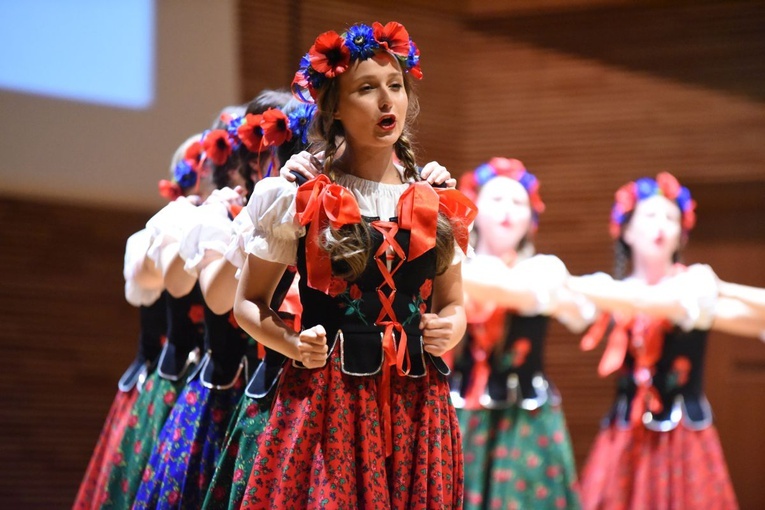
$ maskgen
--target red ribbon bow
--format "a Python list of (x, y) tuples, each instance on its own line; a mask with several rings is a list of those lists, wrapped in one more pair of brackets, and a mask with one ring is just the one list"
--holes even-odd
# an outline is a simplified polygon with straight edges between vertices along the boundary
[(310, 224), (306, 238), (307, 286), (328, 294), (332, 276), (331, 262), (327, 253), (319, 244), (319, 233), (329, 225), (333, 228), (337, 229), (345, 225), (359, 223), (361, 219), (360, 209), (354, 196), (349, 190), (337, 184), (332, 183), (326, 175), (320, 175), (298, 187), (296, 199), (296, 218), (302, 226)]
[(451, 222), (455, 240), (463, 252), (467, 253), (469, 241), (469, 226), (475, 220), (478, 210), (475, 204), (467, 197), (457, 189), (450, 188), (446, 189), (437, 189), (439, 200), (439, 212), (443, 213)]

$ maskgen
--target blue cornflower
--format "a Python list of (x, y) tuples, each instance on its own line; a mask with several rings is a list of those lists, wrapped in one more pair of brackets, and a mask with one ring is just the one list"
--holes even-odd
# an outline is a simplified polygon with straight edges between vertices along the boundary
[(375, 39), (372, 27), (362, 24), (358, 24), (349, 28), (345, 36), (345, 45), (350, 50), (351, 60), (365, 60), (373, 56), (375, 52), (379, 47), (379, 43)]

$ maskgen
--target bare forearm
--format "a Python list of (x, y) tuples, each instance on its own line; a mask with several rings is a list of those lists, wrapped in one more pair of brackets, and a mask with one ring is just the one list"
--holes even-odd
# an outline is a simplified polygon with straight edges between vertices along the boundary
[(740, 300), (749, 306), (757, 310), (765, 316), (765, 289), (744, 285), (726, 282), (720, 282), (719, 287), (720, 295)]
[(278, 314), (265, 303), (237, 299), (234, 305), (234, 313), (239, 326), (261, 344), (282, 354), (292, 359), (299, 359), (299, 353), (297, 349), (298, 335), (282, 321)]
[(627, 283), (620, 281), (570, 277), (567, 284), (569, 289), (582, 295), (593, 303), (598, 308), (609, 312), (629, 314), (640, 313), (676, 320), (682, 318), (685, 312), (678, 297), (666, 292), (658, 285), (653, 287), (637, 283)]
[(503, 308), (527, 310), (532, 309), (536, 306), (536, 297), (532, 290), (516, 283), (509, 279), (495, 279), (491, 281), (484, 279), (472, 279), (470, 275), (466, 272), (463, 276), (463, 289), (465, 293), (470, 299), (482, 304), (489, 303), (496, 305)]

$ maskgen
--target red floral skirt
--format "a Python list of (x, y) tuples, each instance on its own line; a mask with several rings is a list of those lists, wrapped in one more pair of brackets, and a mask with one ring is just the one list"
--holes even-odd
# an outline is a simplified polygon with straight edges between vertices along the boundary
[(134, 388), (127, 392), (118, 391), (112, 404), (101, 432), (98, 442), (92, 455), (84, 477), (73, 505), (73, 509), (78, 509), (100, 508), (102, 502), (106, 495), (107, 485), (113, 462), (113, 455), (117, 452), (134, 404), (138, 395), (138, 391)]
[(431, 366), (426, 377), (418, 378), (401, 377), (391, 372), (391, 410), (393, 453), (387, 458), (378, 397), (381, 376), (353, 377), (341, 373), (339, 349), (335, 349), (325, 367), (312, 370), (289, 367), (285, 370), (266, 430), (261, 434), (257, 454), (241, 509), (295, 508), (324, 509), (449, 509), (462, 507), (463, 483), (463, 463), (459, 425), (445, 378)]
[(601, 431), (597, 437), (580, 479), (580, 492), (584, 509), (695, 509), (734, 509), (738, 507), (716, 429), (711, 427), (696, 431), (687, 429), (682, 424), (670, 432), (654, 432), (641, 426), (627, 429), (612, 426)]

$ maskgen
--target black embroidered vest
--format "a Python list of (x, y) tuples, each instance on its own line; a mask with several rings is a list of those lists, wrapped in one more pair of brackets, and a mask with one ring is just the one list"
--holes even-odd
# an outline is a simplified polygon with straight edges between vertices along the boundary
[(118, 385), (120, 391), (126, 392), (132, 389), (139, 381), (144, 379), (156, 366), (157, 359), (162, 349), (162, 338), (167, 334), (167, 315), (166, 292), (162, 292), (157, 300), (151, 305), (139, 307), (140, 319), (140, 326), (138, 350), (136, 357), (120, 379)]

